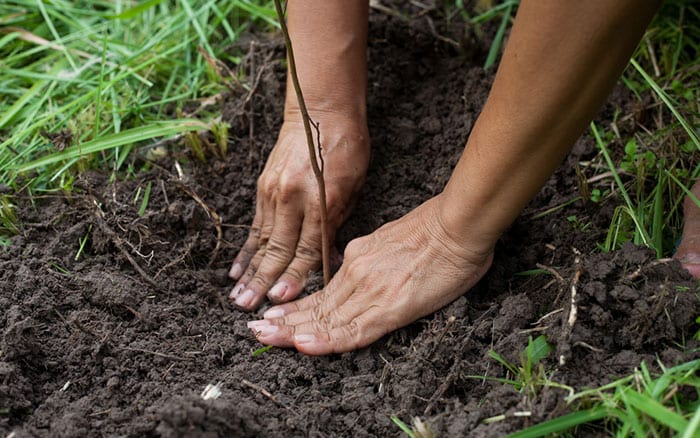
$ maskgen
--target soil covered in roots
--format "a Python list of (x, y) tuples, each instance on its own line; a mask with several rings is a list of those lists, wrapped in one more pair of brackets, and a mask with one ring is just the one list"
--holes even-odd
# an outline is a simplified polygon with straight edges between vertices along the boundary
[[(282, 39), (251, 36), (232, 49), (245, 54), (241, 67), (251, 88), (226, 95), (219, 110), (230, 127), (228, 152), (224, 158), (208, 151), (205, 163), (197, 160), (177, 140), (157, 147), (168, 154), (153, 162), (153, 149), (133, 162), (147, 170), (111, 181), (108, 174), (84, 174), (70, 195), (56, 193), (31, 200), (17, 196), (23, 228), (0, 258), (0, 435), (15, 432), (15, 437), (103, 435), (138, 436), (397, 436), (402, 433), (390, 418), (394, 414), (408, 422), (417, 415), (439, 435), (498, 436), (569, 412), (565, 390), (548, 387), (529, 397), (504, 384), (469, 376), (505, 377), (505, 369), (487, 355), (490, 349), (516, 364), (530, 336), (545, 334), (555, 350), (543, 362), (551, 381), (581, 389), (597, 386), (630, 373), (643, 360), (655, 370), (658, 357), (667, 367), (692, 358), (679, 346), (692, 337), (698, 306), (695, 282), (673, 261), (657, 261), (649, 250), (628, 245), (613, 253), (601, 253), (595, 245), (603, 240), (615, 205), (572, 203), (547, 215), (538, 215), (581, 194), (575, 164), (598, 154), (594, 142), (586, 135), (577, 141), (571, 154), (499, 243), (492, 269), (473, 290), (438, 312), (389, 335), (362, 351), (324, 357), (306, 357), (292, 350), (274, 349), (253, 356), (259, 345), (244, 324), (255, 316), (235, 310), (225, 298), (233, 283), (226, 276), (230, 262), (245, 239), (254, 210), (256, 180), (281, 123), (285, 71)], [(372, 9), (369, 41), (369, 119), (373, 154), (366, 185), (353, 215), (337, 234), (338, 247), (404, 214), (441, 191), (457, 161), (494, 78), (482, 68), (490, 41), (477, 34), (457, 16), (445, 17), (440, 9), (425, 12), (412, 5), (399, 15)], [(610, 123), (617, 108), (630, 112), (633, 98), (618, 88), (597, 117), (599, 123)], [(220, 384), (221, 397), (205, 400), (200, 395), (208, 384)], [(150, 198), (142, 216), (135, 196), (150, 186)], [(215, 144), (210, 134), (200, 134), (202, 145)], [(315, 273), (308, 290), (317, 290), (321, 281)], [(503, 414), (504, 420), (485, 425), (484, 419)], [(631, 122), (618, 128), (630, 132), (637, 127)], [(200, 103), (190, 102), (183, 107), (194, 112)]]

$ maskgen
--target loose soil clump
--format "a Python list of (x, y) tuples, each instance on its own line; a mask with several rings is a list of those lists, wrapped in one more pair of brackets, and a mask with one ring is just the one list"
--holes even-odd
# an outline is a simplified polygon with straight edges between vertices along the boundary
[[(178, 151), (154, 164), (138, 158), (135, 163), (151, 168), (130, 179), (114, 181), (99, 172), (84, 175), (71, 195), (53, 194), (31, 202), (17, 198), (24, 226), (0, 260), (0, 435), (15, 432), (17, 437), (102, 435), (153, 436), (398, 436), (401, 432), (389, 418), (420, 416), (440, 435), (498, 436), (568, 412), (563, 391), (546, 387), (537, 397), (524, 397), (509, 386), (467, 376), (504, 376), (504, 370), (486, 354), (492, 349), (514, 363), (532, 335), (546, 334), (556, 351), (544, 361), (554, 381), (579, 388), (598, 386), (630, 372), (643, 360), (653, 368), (657, 356), (668, 366), (692, 358), (677, 346), (691, 337), (698, 306), (695, 283), (675, 261), (656, 261), (649, 250), (627, 245), (614, 253), (602, 254), (596, 248), (608, 226), (613, 206), (575, 204), (540, 218), (535, 215), (579, 194), (574, 164), (597, 154), (593, 141), (584, 135), (576, 144), (570, 156), (499, 243), (494, 264), (487, 276), (471, 291), (442, 310), (392, 334), (361, 351), (318, 358), (279, 348), (252, 355), (260, 347), (244, 323), (257, 316), (235, 310), (224, 298), (232, 285), (226, 274), (231, 260), (245, 239), (253, 216), (256, 180), (281, 124), (285, 72), (282, 40), (253, 38), (241, 46), (250, 50), (242, 65), (254, 91), (229, 96), (222, 108), (223, 119), (231, 124), (229, 153), (224, 161), (212, 156), (203, 164)], [(369, 42), (369, 119), (373, 150), (367, 183), (353, 215), (338, 233), (338, 247), (404, 214), (441, 191), (459, 157), (488, 92), (494, 74), (481, 69), (489, 41), (478, 41), (459, 18), (446, 19), (438, 9), (419, 14), (409, 9), (398, 15), (372, 11)], [(597, 120), (609, 123), (616, 108), (631, 105), (631, 97), (617, 89)], [(134, 200), (136, 192), (150, 182), (152, 190), (143, 216)], [(206, 401), (199, 395), (208, 384), (219, 383), (222, 395)], [(592, 222), (586, 231), (574, 230), (569, 215)], [(506, 420), (486, 425), (483, 419), (506, 413)], [(540, 266), (546, 274), (526, 276), (517, 274)], [(220, 242), (211, 210), (222, 218)], [(316, 273), (308, 289), (316, 290), (322, 281)], [(515, 411), (530, 411), (531, 417), (512, 417)], [(88, 239), (80, 257), (75, 257), (84, 236)], [(574, 288), (576, 317), (570, 325)], [(222, 250), (211, 260), (218, 243)]]

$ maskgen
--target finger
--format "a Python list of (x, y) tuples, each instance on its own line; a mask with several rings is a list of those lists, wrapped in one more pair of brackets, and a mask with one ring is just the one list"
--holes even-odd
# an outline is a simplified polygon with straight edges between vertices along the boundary
[(272, 232), (275, 223), (274, 216), (274, 202), (269, 200), (265, 202), (264, 207), (260, 214), (262, 218), (260, 222), (260, 231), (258, 234), (258, 240), (255, 246), (256, 250), (244, 269), (243, 274), (238, 280), (237, 286), (243, 284), (247, 284), (255, 275), (265, 254), (265, 248)]
[(244, 291), (247, 284), (253, 277), (257, 269), (264, 256), (265, 252), (265, 247), (261, 247), (255, 254), (250, 261), (243, 276), (239, 279), (237, 283), (232, 289), (229, 295), (229, 300), (236, 301), (240, 297), (242, 292)]
[(279, 208), (275, 221), (276, 226), (265, 246), (264, 255), (252, 277), (246, 284), (246, 288), (236, 299), (236, 305), (248, 310), (254, 309), (263, 301), (266, 294), (274, 282), (287, 267), (294, 256), (294, 252), (300, 231), (302, 220), (301, 214), (288, 209), (284, 211)]
[(229, 295), (229, 299), (236, 300), (244, 290), (245, 286), (252, 280), (265, 254), (267, 241), (269, 240), (274, 224), (274, 204), (270, 201), (265, 201), (263, 210), (260, 213), (262, 218), (260, 228), (258, 235), (258, 239), (255, 246), (256, 251), (245, 267), (243, 273)]
[(306, 285), (310, 271), (317, 269), (320, 265), (321, 261), (321, 235), (316, 221), (306, 216), (302, 226), (300, 235), (297, 242), (294, 257), (272, 287), (268, 293), (270, 300), (277, 303), (289, 301), (297, 297)]
[[(343, 325), (359, 313), (359, 309), (363, 308), (361, 303), (353, 303), (349, 306), (341, 306), (352, 293), (352, 287), (349, 282), (342, 282), (335, 279), (323, 290), (302, 299), (280, 306), (276, 306), (265, 313), (263, 320), (249, 322), (248, 326), (262, 343), (282, 347), (292, 347), (296, 326), (310, 323), (314, 321), (322, 321), (315, 327), (320, 330), (329, 329), (335, 325)], [(342, 290), (336, 290), (336, 287), (342, 287)], [(340, 309), (335, 313), (336, 309)]]
[(330, 293), (325, 296), (322, 290), (308, 297), (316, 302), (315, 306), (280, 317), (247, 322), (247, 324), (259, 341), (265, 344), (283, 347), (292, 347), (295, 333), (308, 333), (316, 331), (328, 331), (336, 327), (345, 325), (365, 310), (360, 302), (352, 302), (345, 306), (345, 301), (341, 296), (346, 298), (352, 294), (352, 288), (348, 285), (345, 291), (335, 291), (331, 288)]
[(272, 324), (269, 320), (248, 321), (247, 326), (251, 331), (258, 341), (266, 345), (271, 345), (277, 347), (288, 348), (294, 346), (293, 340), (294, 332), (294, 328), (289, 326), (281, 326)]
[(354, 350), (365, 347), (379, 339), (387, 333), (397, 328), (387, 320), (387, 315), (383, 314), (384, 310), (377, 307), (371, 307), (370, 309), (345, 324), (325, 332), (318, 331), (303, 333), (299, 330), (295, 331), (293, 342), (298, 351), (310, 355), (323, 355), (333, 353), (340, 353)]
[(257, 193), (256, 200), (255, 215), (246, 241), (232, 263), (232, 266), (228, 274), (231, 279), (238, 280), (247, 268), (250, 261), (258, 250), (258, 243), (260, 239), (260, 232), (263, 220), (264, 202), (264, 197)]
[(263, 315), (264, 318), (270, 320), (279, 320), (278, 323), (285, 324), (285, 318), (296, 313), (303, 312), (309, 309), (319, 309), (317, 315), (319, 316), (326, 314), (346, 300), (348, 295), (352, 292), (351, 286), (351, 282), (347, 281), (346, 276), (342, 268), (341, 271), (332, 278), (330, 282), (325, 288), (303, 298), (283, 304), (271, 307)]
[(319, 330), (327, 329), (331, 326), (343, 324), (363, 312), (366, 306), (371, 303), (362, 302), (357, 296), (353, 295), (354, 289), (357, 285), (348, 281), (332, 281), (326, 289), (304, 298), (312, 306), (306, 307), (306, 303), (299, 303), (298, 310), (279, 316), (274, 316), (276, 312), (265, 311), (264, 318), (276, 325), (298, 326), (320, 320)]
[[(386, 310), (379, 306), (362, 307), (350, 300), (345, 305), (340, 307), (327, 318), (310, 321), (295, 326), (277, 325), (274, 320), (251, 321), (248, 325), (261, 343), (282, 347), (289, 347), (293, 346), (303, 353), (311, 355), (320, 355), (345, 352), (361, 348), (369, 345), (391, 331), (401, 326), (398, 322), (397, 315), (385, 315)], [(363, 309), (358, 315), (358, 307)]]

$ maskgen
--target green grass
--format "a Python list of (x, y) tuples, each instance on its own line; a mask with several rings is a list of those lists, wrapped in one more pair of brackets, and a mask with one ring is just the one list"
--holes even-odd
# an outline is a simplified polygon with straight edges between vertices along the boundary
[[(560, 389), (568, 393), (566, 401), (573, 412), (530, 427), (510, 435), (511, 438), (530, 438), (573, 433), (584, 425), (589, 434), (594, 430), (613, 436), (671, 436), (694, 437), (700, 435), (700, 359), (691, 361), (669, 368), (658, 360), (658, 372), (652, 373), (644, 362), (631, 374), (600, 387), (582, 390), (558, 383), (553, 379), (554, 373), (547, 371), (542, 362), (553, 349), (543, 335), (535, 339), (529, 338), (527, 345), (520, 355), (520, 364), (510, 363), (495, 351), (489, 351), (489, 357), (499, 363), (505, 371), (505, 377), (481, 376), (467, 376), (476, 379), (482, 379), (507, 384), (534, 403), (540, 390), (546, 387)], [(530, 412), (515, 413), (499, 415), (481, 420), (485, 425), (505, 420), (510, 417), (529, 416)]]
[(502, 357), (498, 352), (491, 350), (488, 353), (489, 357), (495, 360), (504, 367), (507, 372), (505, 378), (482, 376), (468, 376), (469, 378), (496, 381), (510, 385), (520, 393), (530, 398), (534, 398), (542, 387), (551, 383), (547, 376), (543, 364), (540, 362), (553, 350), (551, 345), (547, 341), (546, 336), (542, 335), (534, 339), (530, 336), (526, 348), (520, 353), (520, 364), (511, 363)]
[(209, 128), (212, 114), (200, 113), (195, 120), (183, 112), (183, 103), (205, 99), (224, 90), (222, 79), (212, 69), (198, 50), (201, 46), (209, 55), (232, 64), (239, 60), (225, 50), (255, 21), (275, 25), (274, 12), (265, 2), (244, 0), (151, 0), (55, 1), (10, 0), (0, 5), (0, 182), (16, 190), (24, 188), (30, 192), (70, 188), (65, 185), (76, 172), (95, 167), (119, 171), (129, 159), (134, 148), (151, 143), (156, 139)]
[[(654, 248), (658, 257), (670, 256), (674, 250), (682, 228), (682, 202), (700, 171), (700, 130), (700, 77), (697, 73), (700, 42), (700, 9), (691, 3), (680, 1), (669, 1), (664, 4), (642, 40), (621, 80), (638, 100), (637, 110), (639, 114), (618, 114), (614, 123), (608, 126), (591, 125), (591, 133), (601, 153), (595, 162), (587, 165), (598, 170), (598, 174), (608, 172), (614, 183), (614, 189), (597, 201), (617, 204), (605, 241), (600, 246), (603, 251), (615, 250), (628, 241)], [(633, 134), (619, 134), (618, 124), (645, 114), (648, 119), (637, 123), (638, 127)], [(610, 188), (610, 178), (598, 180), (596, 188), (600, 192)]]
[[(589, 171), (585, 176), (590, 178), (608, 172), (611, 177), (600, 179), (590, 189), (586, 183), (582, 196), (585, 202), (617, 204), (606, 238), (599, 246), (604, 252), (620, 248), (627, 241), (653, 248), (659, 257), (670, 256), (674, 250), (682, 229), (682, 201), (696, 177), (700, 176), (700, 77), (698, 73), (700, 41), (700, 9), (697, 5), (681, 0), (665, 1), (620, 80), (640, 102), (636, 110), (650, 114), (656, 120), (631, 134), (619, 134), (618, 124), (638, 115), (619, 113), (611, 126), (591, 125), (590, 133), (599, 148), (600, 154), (593, 162), (581, 165)], [(491, 21), (498, 25), (483, 68), (492, 68), (503, 49), (504, 34), (512, 22), (519, 0), (485, 1), (478, 3), (484, 9), (473, 15), (465, 9), (463, 0), (455, 0), (454, 5), (468, 21), (476, 26), (477, 34), (481, 34), (480, 25)], [(545, 216), (579, 200), (575, 199), (535, 216)], [(611, 178), (615, 189), (610, 190)]]
[(530, 438), (546, 436), (553, 433), (560, 434), (589, 423), (596, 422), (592, 427), (605, 430), (609, 435), (620, 436), (669, 436), (694, 437), (700, 435), (700, 412), (698, 398), (700, 394), (700, 379), (698, 375), (700, 368), (700, 360), (694, 360), (668, 369), (659, 361), (661, 372), (656, 374), (651, 373), (643, 361), (633, 374), (598, 388), (590, 389), (572, 394), (566, 400), (578, 411), (547, 421), (510, 435), (511, 438)]
[[(226, 126), (211, 120), (214, 115), (203, 112), (194, 116), (184, 113), (184, 103), (203, 100), (224, 91), (223, 79), (210, 67), (199, 50), (233, 65), (240, 60), (226, 50), (253, 22), (269, 28), (276, 25), (275, 12), (266, 1), (238, 0), (54, 0), (50, 1), (12, 0), (0, 2), (0, 185), (31, 194), (42, 191), (59, 190), (71, 191), (76, 174), (92, 167), (118, 172), (128, 165), (134, 151), (161, 138), (183, 134), (186, 144), (197, 156), (201, 146), (189, 132), (211, 128), (220, 153), (226, 154)], [(644, 129), (622, 138), (613, 126), (591, 125), (591, 133), (601, 153), (591, 167), (598, 174), (609, 172), (611, 176), (591, 187), (591, 202), (614, 203), (616, 209), (605, 240), (600, 245), (604, 251), (614, 250), (627, 240), (654, 247), (659, 257), (671, 254), (682, 223), (680, 203), (700, 171), (699, 151), (700, 83), (698, 52), (700, 45), (700, 13), (696, 5), (680, 0), (668, 0), (649, 29), (621, 81), (637, 97), (640, 107), (655, 119)], [(515, 436), (536, 436), (564, 431), (594, 420), (618, 434), (696, 436), (700, 427), (700, 412), (696, 401), (683, 398), (689, 391), (697, 396), (699, 363), (695, 360), (653, 375), (643, 365), (633, 374), (603, 387), (574, 393), (569, 399), (574, 413), (534, 427)], [(492, 6), (471, 17), (464, 14), (475, 26), (492, 20), (498, 25), (484, 68), (494, 67), (518, 1), (491, 2)], [(534, 397), (541, 385), (553, 384), (536, 359), (526, 353), (520, 365), (498, 360), (511, 373), (504, 382)], [(5, 245), (20, 226), (11, 194), (0, 195), (0, 245)], [(147, 185), (139, 195), (139, 214), (146, 214), (150, 192)], [(79, 240), (78, 260), (90, 232)], [(51, 267), (64, 275), (73, 275), (54, 262)], [(615, 123), (621, 123), (635, 114), (619, 114)], [(580, 199), (576, 198), (554, 209), (563, 209)], [(461, 11), (462, 0), (454, 2)]]
[[(614, 212), (605, 239), (598, 244), (602, 251), (613, 251), (629, 241), (655, 249), (658, 258), (672, 255), (682, 229), (682, 200), (688, 194), (700, 208), (700, 201), (688, 191), (700, 173), (700, 78), (698, 73), (700, 41), (700, 7), (690, 2), (671, 0), (665, 2), (644, 36), (621, 80), (637, 101), (632, 113), (618, 113), (612, 125), (591, 124), (590, 133), (600, 152), (591, 163), (581, 163), (581, 168), (587, 170), (585, 177), (607, 176), (584, 188), (581, 198), (575, 198), (538, 215), (545, 216), (579, 201), (612, 204)], [(669, 369), (660, 364), (662, 372), (656, 376), (650, 373), (644, 363), (632, 374), (603, 387), (570, 394), (569, 400), (572, 413), (516, 433), (512, 437), (568, 436), (580, 425), (593, 422), (598, 429), (604, 428), (609, 436), (700, 436), (699, 379), (700, 361), (691, 361)], [(541, 367), (525, 368), (526, 362), (511, 364), (492, 351), (489, 355), (508, 370), (505, 378), (489, 378), (512, 386), (519, 391), (530, 387), (530, 393), (539, 386), (558, 386)], [(464, 15), (475, 24), (500, 19), (496, 36), (489, 51), (485, 67), (490, 67), (502, 48), (503, 29), (512, 21), (515, 1), (483, 2), (490, 6), (478, 16)], [(631, 134), (619, 134), (619, 125), (644, 113), (650, 120), (640, 122)], [(503, 415), (486, 420), (494, 422), (506, 419)]]

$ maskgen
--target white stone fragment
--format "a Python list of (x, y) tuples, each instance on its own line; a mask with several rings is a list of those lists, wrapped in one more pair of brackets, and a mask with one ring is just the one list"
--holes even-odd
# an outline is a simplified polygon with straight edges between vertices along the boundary
[(205, 400), (213, 399), (217, 399), (221, 394), (221, 390), (222, 382), (218, 382), (216, 385), (208, 384), (207, 385), (200, 395), (201, 398)]

